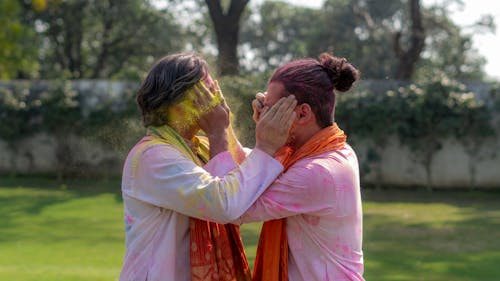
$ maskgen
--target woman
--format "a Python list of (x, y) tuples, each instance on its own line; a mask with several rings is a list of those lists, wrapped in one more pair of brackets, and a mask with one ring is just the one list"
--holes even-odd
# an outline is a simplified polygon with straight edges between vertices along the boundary
[[(249, 280), (249, 272), (238, 229), (233, 225), (223, 225), (209, 222), (227, 223), (241, 216), (244, 212), (279, 174), (284, 167), (271, 157), (285, 142), (295, 115), (292, 111), (296, 104), (294, 97), (281, 99), (276, 106), (266, 110), (256, 128), (256, 147), (238, 167), (233, 159), (243, 152), (237, 141), (232, 155), (228, 150), (229, 110), (217, 85), (208, 73), (205, 61), (195, 54), (180, 53), (164, 57), (155, 64), (143, 82), (137, 94), (137, 99), (148, 134), (133, 147), (124, 164), (122, 183), (126, 238), (126, 251), (120, 280)], [(195, 134), (201, 129), (209, 140), (199, 139)]]

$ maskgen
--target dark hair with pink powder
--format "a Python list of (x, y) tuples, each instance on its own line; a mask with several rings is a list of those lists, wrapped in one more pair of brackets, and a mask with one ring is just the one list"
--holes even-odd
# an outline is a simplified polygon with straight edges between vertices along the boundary
[(282, 66), (276, 70), (271, 78), (269, 83), (276, 82), (280, 82), (284, 85), (285, 91), (281, 96), (287, 96), (292, 94), (296, 97), (298, 104), (306, 103), (310, 106), (316, 117), (318, 125), (323, 128), (332, 125), (333, 117), (333, 112), (335, 105), (335, 91), (345, 92), (349, 90), (355, 81), (359, 79), (359, 71), (344, 58), (335, 57), (327, 53), (324, 53), (319, 56), (319, 60), (311, 59), (301, 59), (290, 62)]

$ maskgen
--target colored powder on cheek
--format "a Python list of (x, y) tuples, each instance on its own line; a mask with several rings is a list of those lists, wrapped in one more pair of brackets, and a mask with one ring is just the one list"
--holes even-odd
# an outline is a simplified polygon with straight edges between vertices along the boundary
[(167, 114), (167, 119), (170, 125), (174, 125), (177, 129), (179, 125), (186, 128), (193, 126), (199, 118), (201, 114), (194, 106), (189, 100), (185, 99), (178, 104), (174, 106), (169, 107)]
[(198, 94), (197, 96), (195, 87), (202, 88), (206, 88), (206, 86), (200, 81), (193, 87), (187, 90), (184, 98), (177, 104), (168, 108), (166, 113), (169, 125), (173, 125), (177, 128), (188, 128), (194, 126), (199, 119), (202, 115), (222, 102), (222, 95), (218, 92), (212, 93), (213, 98), (206, 108), (200, 108), (195, 105), (195, 100), (198, 99)]

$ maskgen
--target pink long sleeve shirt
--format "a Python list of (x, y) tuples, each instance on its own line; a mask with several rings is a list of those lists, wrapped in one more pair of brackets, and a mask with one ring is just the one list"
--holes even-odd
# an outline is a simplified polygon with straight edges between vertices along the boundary
[(126, 251), (119, 281), (154, 281), (167, 280), (186, 281), (190, 280), (189, 248), (189, 217), (193, 217), (223, 223), (234, 221), (246, 211), (283, 170), (283, 166), (273, 158), (258, 149), (254, 149), (243, 163), (237, 168), (229, 152), (221, 153), (209, 161), (203, 168), (198, 166), (174, 147), (166, 144), (158, 144), (148, 148), (141, 153), (135, 165), (133, 159), (141, 145), (150, 138), (145, 136), (131, 151), (125, 162), (122, 180), (122, 191), (124, 206), (126, 241)]
[(289, 281), (296, 281), (344, 281), (363, 280), (362, 225), (362, 212), (358, 165), (357, 157), (351, 147), (347, 145), (342, 149), (325, 153), (320, 155), (303, 159), (295, 163), (268, 188), (241, 218), (240, 222), (266, 221), (271, 219), (286, 218), (286, 225), (289, 248)]

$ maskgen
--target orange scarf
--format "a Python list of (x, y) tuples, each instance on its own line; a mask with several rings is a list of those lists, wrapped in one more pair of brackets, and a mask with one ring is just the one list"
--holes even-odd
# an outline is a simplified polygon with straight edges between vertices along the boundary
[(224, 225), (192, 218), (190, 218), (190, 250), (191, 280), (196, 281), (251, 281), (250, 271), (243, 247), (239, 231), (239, 226), (228, 224)]
[[(273, 220), (264, 223), (261, 232), (254, 266), (253, 277), (254, 281), (288, 281), (288, 247), (286, 231), (286, 218)], [(321, 130), (314, 135), (302, 146), (298, 150), (294, 151), (289, 147), (284, 147), (277, 152), (275, 156), (281, 162), (284, 167), (284, 172), (295, 163), (300, 160), (309, 157), (315, 156), (326, 152), (340, 149), (344, 147), (346, 142), (346, 136), (336, 123)]]
[[(238, 226), (231, 224), (219, 224), (190, 217), (190, 249), (191, 281), (251, 281), (250, 269), (245, 254)], [(200, 138), (200, 152), (207, 151), (204, 153), (198, 153), (198, 157), (205, 163), (209, 160), (203, 156), (208, 155), (208, 140)]]

